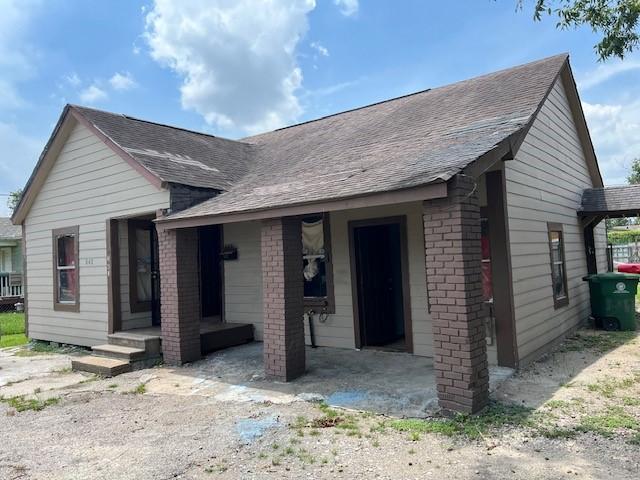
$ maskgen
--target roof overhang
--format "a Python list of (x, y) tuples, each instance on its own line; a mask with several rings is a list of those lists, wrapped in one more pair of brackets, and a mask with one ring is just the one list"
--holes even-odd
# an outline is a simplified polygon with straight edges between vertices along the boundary
[(31, 174), (24, 188), (22, 197), (11, 218), (12, 222), (17, 225), (23, 223), (38, 193), (42, 187), (57, 158), (64, 146), (72, 130), (78, 123), (84, 126), (96, 136), (117, 155), (158, 189), (163, 189), (167, 187), (160, 178), (145, 168), (116, 143), (85, 118), (73, 105), (66, 105)]
[(212, 215), (189, 218), (181, 218), (161, 217), (155, 220), (158, 231), (202, 226), (207, 225), (233, 223), (259, 220), (289, 216), (294, 216), (366, 207), (370, 207), (427, 200), (447, 197), (447, 183), (443, 181), (417, 187), (386, 192), (382, 192), (350, 197), (265, 209), (237, 212), (231, 212), (227, 214)]

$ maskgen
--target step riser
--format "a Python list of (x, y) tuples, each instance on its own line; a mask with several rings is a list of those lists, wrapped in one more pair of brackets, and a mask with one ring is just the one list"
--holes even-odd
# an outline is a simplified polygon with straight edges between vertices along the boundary
[(151, 354), (158, 355), (161, 351), (160, 342), (160, 338), (150, 338), (146, 339), (142, 338), (137, 338), (118, 336), (110, 336), (108, 338), (108, 344), (122, 346), (133, 348), (142, 349)]
[(76, 360), (72, 360), (72, 370), (77, 371), (82, 371), (95, 374), (105, 377), (111, 377), (115, 376), (132, 371), (132, 366), (129, 364), (122, 365), (117, 367), (112, 367), (112, 368), (103, 366), (95, 365)]
[(97, 349), (93, 349), (92, 352), (93, 355), (105, 358), (112, 358), (129, 362), (143, 360), (149, 355), (144, 352), (137, 354), (130, 354), (108, 351), (104, 351)]

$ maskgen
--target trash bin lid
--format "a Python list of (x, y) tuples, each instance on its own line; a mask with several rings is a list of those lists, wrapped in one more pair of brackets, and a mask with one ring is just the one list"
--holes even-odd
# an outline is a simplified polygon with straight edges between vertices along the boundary
[(607, 272), (609, 273), (593, 274), (583, 278), (587, 279), (610, 280), (614, 281), (625, 280), (640, 280), (640, 275), (636, 274), (625, 273), (621, 273)]

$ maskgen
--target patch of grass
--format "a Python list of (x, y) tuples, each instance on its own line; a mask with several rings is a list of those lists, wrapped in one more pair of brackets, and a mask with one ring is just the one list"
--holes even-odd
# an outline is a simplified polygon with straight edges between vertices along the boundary
[(567, 401), (561, 400), (548, 400), (544, 405), (549, 408), (552, 409), (557, 409), (564, 410), (570, 407), (571, 403)]
[(640, 445), (640, 432), (636, 433), (627, 441), (628, 444), (635, 445)]
[(547, 426), (538, 428), (539, 433), (546, 438), (551, 439), (567, 439), (574, 438), (577, 434), (576, 430), (571, 428), (564, 428), (556, 426), (552, 426), (546, 427)]
[(68, 350), (59, 346), (52, 345), (51, 343), (42, 341), (31, 341), (27, 347), (15, 353), (16, 356), (22, 357), (26, 357), (38, 355), (56, 353), (60, 353)]
[(107, 386), (109, 387), (106, 388), (113, 389), (114, 389), (118, 387), (118, 384), (114, 383)]
[(142, 383), (141, 383), (135, 387), (131, 392), (133, 394), (142, 394), (146, 393), (146, 384)]
[(297, 453), (297, 458), (303, 463), (314, 464), (316, 460), (306, 449), (300, 449)]
[(0, 348), (5, 348), (19, 346), (28, 343), (28, 338), (23, 334), (14, 334), (12, 335), (4, 335), (0, 336)]
[(569, 339), (565, 342), (561, 351), (580, 351), (591, 350), (597, 353), (605, 353), (629, 342), (636, 338), (636, 333), (631, 331), (625, 331), (621, 332), (600, 332), (593, 334), (583, 334), (579, 333)]
[(224, 463), (220, 463), (215, 466), (207, 467), (203, 470), (207, 473), (223, 473), (227, 471), (228, 470), (228, 466)]
[(594, 383), (588, 384), (586, 386), (589, 391), (600, 394), (607, 398), (613, 398), (617, 390), (625, 389), (629, 388), (640, 381), (640, 373), (636, 372), (631, 376), (620, 379), (603, 378)]
[(6, 403), (17, 411), (21, 412), (30, 410), (35, 411), (40, 411), (49, 406), (58, 404), (60, 400), (58, 397), (54, 397), (42, 400), (37, 398), (27, 398), (23, 395), (19, 396), (11, 397), (8, 398), (0, 397), (0, 401)]
[(329, 418), (335, 418), (339, 416), (339, 415), (338, 411), (330, 407), (327, 403), (323, 402), (322, 402), (318, 404), (318, 408)]
[(0, 336), (8, 335), (23, 334), (25, 333), (25, 318), (24, 313), (10, 312), (5, 313), (0, 313)]
[(620, 407), (609, 407), (603, 414), (588, 416), (582, 418), (578, 427), (578, 431), (595, 433), (607, 437), (611, 437), (619, 429), (635, 430), (640, 434), (640, 421), (628, 414)]
[(531, 426), (532, 409), (520, 406), (501, 405), (496, 403), (487, 408), (484, 412), (478, 415), (470, 415), (458, 414), (451, 418), (431, 419), (422, 420), (414, 419), (402, 419), (389, 422), (389, 426), (397, 430), (412, 433), (436, 433), (447, 436), (463, 435), (471, 439), (480, 438), (491, 430), (509, 425), (518, 426)]
[(640, 397), (634, 397), (626, 396), (622, 398), (622, 403), (626, 406), (640, 406)]

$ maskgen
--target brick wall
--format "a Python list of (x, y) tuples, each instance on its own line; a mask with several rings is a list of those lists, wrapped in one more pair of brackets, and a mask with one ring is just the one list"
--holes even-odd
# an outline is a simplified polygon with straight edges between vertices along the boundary
[(190, 187), (185, 185), (175, 184), (171, 183), (169, 188), (170, 190), (170, 209), (173, 213), (190, 207), (216, 196), (219, 192), (215, 190), (206, 188)]
[(158, 233), (161, 303), (161, 322), (163, 358), (166, 364), (178, 365), (200, 359), (200, 303), (198, 237), (197, 229), (190, 229), (166, 230)]
[(303, 374), (305, 370), (305, 354), (303, 312), (303, 297), (301, 220), (287, 217), (283, 218), (265, 220), (262, 225), (261, 236), (262, 270), (263, 281), (264, 357), (265, 374), (281, 381), (289, 381)]
[(449, 197), (425, 202), (423, 214), (428, 292), (433, 328), (434, 364), (439, 402), (444, 409), (473, 413), (485, 407), (488, 401), (488, 369), (486, 349), (481, 276), (480, 209), (473, 181), (467, 177), (457, 176), (449, 185)]

